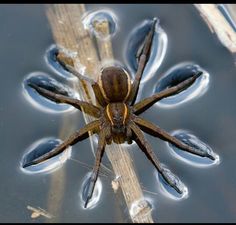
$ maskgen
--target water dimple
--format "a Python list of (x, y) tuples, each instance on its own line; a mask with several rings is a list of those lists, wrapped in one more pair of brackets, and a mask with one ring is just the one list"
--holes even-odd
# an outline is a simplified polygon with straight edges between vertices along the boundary
[(58, 75), (68, 80), (75, 79), (77, 78), (67, 70), (64, 65), (63, 65), (58, 61), (57, 56), (59, 54), (59, 50), (60, 51), (69, 57), (74, 58), (77, 54), (77, 52), (74, 52), (68, 51), (62, 48), (60, 48), (54, 44), (53, 44), (46, 50), (45, 59), (46, 62), (49, 67), (50, 68)]
[(162, 176), (161, 174), (156, 171), (155, 172), (156, 177), (158, 182), (159, 183), (161, 192), (166, 196), (170, 198), (175, 200), (179, 200), (184, 199), (188, 197), (188, 189), (182, 181), (174, 174), (164, 165), (162, 164), (163, 167), (165, 171), (165, 175), (169, 177), (167, 178), (173, 182), (181, 193), (178, 192), (166, 182)]
[[(155, 75), (156, 72), (163, 60), (167, 49), (167, 44), (168, 42), (167, 35), (164, 30), (160, 27), (159, 21), (157, 21), (153, 38), (153, 42), (151, 48), (150, 56), (143, 73), (141, 83), (145, 82)], [(152, 26), (153, 20), (146, 20), (143, 22), (134, 29), (130, 34), (128, 38), (127, 46), (125, 48), (125, 57), (128, 65), (131, 72), (132, 77), (134, 78), (138, 65), (138, 58), (144, 42), (145, 38), (149, 31), (151, 26)]]
[[(118, 26), (117, 19), (116, 15), (111, 11), (109, 10), (96, 10), (98, 11), (90, 12), (86, 13), (82, 19), (82, 22), (84, 26), (84, 28), (88, 30), (98, 38), (103, 40), (109, 38), (113, 37), (116, 33), (118, 29), (117, 26)], [(109, 29), (109, 33), (105, 32), (104, 31), (103, 27), (104, 23), (108, 23)]]
[(212, 160), (206, 157), (204, 157), (198, 156), (182, 150), (173, 145), (168, 143), (168, 145), (172, 151), (170, 152), (176, 157), (187, 163), (191, 164), (192, 165), (201, 167), (202, 166), (208, 166), (216, 164), (218, 164), (220, 160), (219, 156), (215, 153), (213, 151), (206, 143), (202, 142), (199, 138), (192, 134), (188, 131), (182, 130), (177, 130), (173, 132), (170, 134), (180, 140), (186, 144), (195, 148), (200, 151), (205, 152), (209, 155), (216, 159)]
[(38, 86), (51, 91), (55, 93), (60, 94), (71, 97), (76, 98), (78, 97), (78, 94), (71, 89), (71, 88), (66, 85), (60, 83), (54, 79), (49, 76), (48, 74), (41, 72), (33, 72), (26, 76), (26, 77), (23, 82), (23, 93), (29, 102), (34, 106), (41, 110), (52, 113), (59, 113), (71, 111), (76, 109), (74, 107), (67, 104), (61, 103), (63, 104), (58, 104), (40, 95), (36, 90), (29, 86), (29, 84), (34, 84)]
[(22, 158), (20, 167), (23, 172), (34, 174), (35, 173), (51, 172), (56, 169), (60, 168), (71, 155), (71, 147), (69, 147), (61, 153), (43, 162), (37, 163), (39, 164), (29, 166), (25, 168), (23, 168), (23, 164), (24, 165), (43, 155), (52, 150), (57, 146), (62, 143), (62, 140), (54, 138), (44, 138), (42, 139), (37, 141), (30, 146), (26, 151)]
[(95, 207), (100, 199), (102, 191), (102, 183), (99, 177), (97, 179), (94, 189), (92, 197), (89, 201), (86, 208), (84, 208), (84, 204), (87, 198), (88, 191), (90, 178), (92, 173), (93, 172), (88, 172), (85, 177), (81, 187), (80, 196), (81, 202), (83, 202), (81, 206), (85, 209), (91, 209)]
[(144, 198), (140, 198), (142, 199), (139, 199), (133, 202), (130, 206), (129, 213), (132, 218), (134, 221), (135, 223), (136, 219), (137, 218), (141, 216), (141, 215), (144, 216), (148, 215), (151, 211), (152, 211), (153, 207), (151, 203), (148, 199)]
[(156, 84), (154, 89), (154, 93), (158, 93), (164, 90), (164, 89), (172, 87), (200, 72), (202, 72), (202, 75), (196, 79), (194, 83), (186, 89), (180, 92), (175, 95), (165, 98), (156, 103), (156, 105), (164, 107), (170, 107), (178, 105), (188, 101), (194, 98), (202, 96), (207, 90), (209, 85), (209, 73), (198, 65), (191, 63), (186, 62), (178, 64), (167, 71), (160, 80)]

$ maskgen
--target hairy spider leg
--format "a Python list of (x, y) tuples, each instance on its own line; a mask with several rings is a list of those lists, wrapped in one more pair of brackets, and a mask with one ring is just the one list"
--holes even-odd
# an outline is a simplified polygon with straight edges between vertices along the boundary
[(77, 131), (74, 133), (67, 139), (51, 151), (41, 156), (30, 162), (23, 165), (23, 168), (33, 165), (37, 164), (46, 160), (61, 153), (62, 152), (69, 146), (71, 146), (84, 139), (89, 135), (89, 132), (92, 132), (99, 128), (100, 124), (100, 121), (98, 120), (94, 120), (86, 125), (78, 131)]
[(191, 77), (183, 81), (177, 85), (170, 88), (168, 88), (162, 91), (144, 99), (137, 103), (133, 106), (133, 113), (138, 114), (139, 114), (151, 107), (154, 104), (162, 99), (176, 94), (190, 86), (197, 78), (203, 74), (202, 72), (197, 72), (199, 73), (195, 74)]
[(156, 26), (157, 18), (155, 18), (154, 17), (153, 22), (151, 29), (145, 39), (143, 48), (140, 56), (138, 60), (138, 68), (135, 77), (134, 81), (133, 81), (130, 95), (128, 98), (127, 102), (131, 105), (133, 105), (136, 99), (140, 83), (141, 78), (146, 65), (148, 61), (150, 55), (150, 51)]
[(100, 108), (99, 108), (96, 106), (87, 102), (78, 100), (79, 99), (73, 99), (72, 97), (68, 97), (60, 94), (57, 94), (44, 88), (38, 86), (34, 84), (31, 83), (27, 85), (31, 86), (34, 89), (40, 94), (45, 97), (57, 103), (65, 103), (71, 105), (80, 110), (83, 108), (83, 111), (90, 115), (91, 115), (96, 118), (99, 118), (101, 113)]
[(106, 141), (107, 133), (109, 132), (109, 128), (104, 128), (103, 130), (102, 128), (99, 134), (98, 143), (95, 159), (95, 162), (92, 173), (89, 179), (88, 188), (87, 194), (84, 207), (86, 208), (89, 201), (92, 197), (94, 189), (98, 176), (101, 160), (103, 155), (106, 143)]
[(163, 140), (168, 142), (174, 145), (182, 150), (199, 156), (204, 157), (211, 158), (209, 159), (215, 160), (215, 158), (211, 155), (196, 148), (194, 148), (186, 144), (185, 144), (176, 138), (172, 136), (164, 130), (156, 125), (144, 119), (139, 117), (135, 117), (134, 120), (135, 123), (144, 131), (153, 136), (156, 136)]
[[(179, 193), (182, 194), (182, 190), (179, 189), (173, 179), (170, 179), (170, 175), (169, 177), (166, 171), (163, 167), (153, 151), (150, 145), (145, 138), (143, 133), (139, 127), (133, 122), (131, 122), (130, 125), (130, 127), (136, 136), (139, 141), (140, 141), (142, 146), (139, 147), (144, 147), (146, 151), (144, 151), (147, 157), (151, 160), (153, 164), (156, 168), (160, 174), (161, 174), (165, 181)], [(136, 139), (136, 143), (139, 145), (138, 141)]]
[(68, 64), (63, 63), (63, 64), (69, 72), (75, 76), (79, 79), (85, 81), (87, 81), (92, 87), (97, 100), (98, 100), (98, 103), (102, 106), (106, 106), (107, 102), (105, 98), (103, 97), (100, 87), (98, 83), (92, 79), (88, 77), (83, 75), (77, 71), (72, 66)]

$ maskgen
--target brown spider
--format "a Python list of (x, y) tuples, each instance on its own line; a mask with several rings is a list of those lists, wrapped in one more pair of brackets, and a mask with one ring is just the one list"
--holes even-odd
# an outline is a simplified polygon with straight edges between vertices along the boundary
[(28, 84), (40, 94), (49, 99), (57, 103), (65, 103), (73, 106), (79, 109), (83, 108), (84, 112), (91, 115), (96, 119), (74, 133), (66, 140), (51, 151), (41, 156), (30, 162), (24, 164), (23, 167), (27, 167), (31, 165), (37, 164), (50, 158), (62, 152), (69, 146), (71, 146), (82, 140), (89, 135), (89, 131), (93, 134), (97, 133), (99, 137), (95, 163), (90, 179), (88, 188), (87, 197), (85, 203), (85, 209), (92, 196), (95, 185), (98, 175), (100, 164), (106, 144), (111, 144), (112, 141), (119, 144), (126, 141), (130, 144), (134, 140), (144, 149), (147, 156), (151, 161), (167, 183), (181, 193), (173, 180), (168, 175), (153, 151), (149, 143), (145, 138), (142, 130), (150, 134), (170, 143), (183, 150), (203, 157), (207, 157), (213, 160), (215, 159), (212, 155), (187, 145), (152, 123), (138, 116), (142, 112), (148, 109), (154, 104), (162, 99), (170, 96), (182, 91), (191, 85), (202, 73), (201, 71), (175, 86), (169, 88), (144, 99), (137, 103), (135, 103), (140, 82), (145, 66), (149, 58), (156, 22), (156, 18), (154, 18), (153, 23), (149, 32), (145, 38), (143, 47), (140, 55), (138, 59), (138, 68), (133, 82), (131, 83), (129, 74), (123, 68), (116, 66), (110, 66), (102, 69), (98, 82), (91, 80), (78, 73), (71, 65), (65, 65), (70, 72), (81, 79), (90, 81), (98, 103), (96, 106), (90, 103), (52, 92), (44, 88), (32, 83)]

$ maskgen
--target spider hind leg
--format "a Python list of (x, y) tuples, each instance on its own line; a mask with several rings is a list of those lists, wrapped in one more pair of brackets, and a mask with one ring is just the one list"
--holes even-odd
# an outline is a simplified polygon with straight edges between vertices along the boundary
[(143, 133), (139, 127), (134, 123), (132, 123), (131, 122), (130, 127), (136, 136), (137, 139), (135, 140), (136, 142), (144, 152), (146, 155), (156, 168), (160, 174), (167, 183), (168, 184), (176, 190), (179, 194), (183, 194), (183, 190), (180, 187), (176, 181), (176, 180), (175, 176), (171, 175), (170, 171), (163, 167), (158, 158), (157, 158), (150, 145), (145, 138)]
[(86, 195), (86, 197), (84, 206), (86, 209), (89, 202), (89, 201), (92, 197), (95, 186), (98, 176), (101, 160), (103, 155), (106, 143), (106, 138), (109, 134), (109, 128), (107, 127), (102, 129), (101, 130), (99, 134), (98, 145), (96, 154), (95, 158), (95, 162), (92, 173), (90, 176), (88, 183), (88, 187)]

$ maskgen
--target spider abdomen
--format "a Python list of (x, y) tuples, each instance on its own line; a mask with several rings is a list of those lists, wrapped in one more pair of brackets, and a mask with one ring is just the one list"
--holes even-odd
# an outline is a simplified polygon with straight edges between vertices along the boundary
[(99, 79), (99, 85), (101, 89), (102, 94), (107, 101), (108, 102), (124, 102), (127, 98), (130, 92), (131, 86), (129, 74), (121, 67), (113, 66), (109, 66), (111, 67), (107, 67), (102, 70), (102, 73)]

